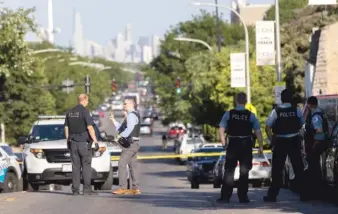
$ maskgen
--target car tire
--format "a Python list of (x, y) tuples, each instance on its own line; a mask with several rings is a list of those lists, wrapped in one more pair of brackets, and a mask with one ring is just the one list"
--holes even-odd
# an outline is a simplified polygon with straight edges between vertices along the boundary
[(199, 183), (196, 179), (192, 179), (191, 184), (191, 189), (199, 189)]
[(5, 193), (15, 192), (18, 191), (18, 179), (16, 175), (14, 174), (16, 173), (8, 172), (6, 175), (4, 186), (4, 188), (2, 192)]
[(94, 184), (94, 188), (97, 190), (110, 190), (112, 189), (113, 181), (113, 171), (114, 170), (110, 169), (109, 174), (105, 182), (104, 183), (100, 183)]
[(28, 183), (28, 191), (39, 191), (40, 187), (40, 185), (38, 184), (34, 184)]
[(221, 183), (216, 181), (214, 181), (213, 184), (213, 188), (221, 188)]
[(261, 188), (262, 186), (262, 181), (260, 180), (255, 180), (254, 182), (253, 180), (252, 187), (255, 188)]
[(289, 184), (290, 180), (289, 182), (289, 176), (288, 171), (285, 166), (282, 173), (282, 188), (286, 189), (289, 188)]

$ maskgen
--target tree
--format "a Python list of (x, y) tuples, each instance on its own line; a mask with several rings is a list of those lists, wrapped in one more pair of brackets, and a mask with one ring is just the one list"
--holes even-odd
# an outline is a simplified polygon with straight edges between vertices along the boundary
[[(279, 0), (279, 1), (280, 23), (283, 24), (288, 22), (294, 19), (296, 15), (297, 11), (299, 11), (299, 9), (303, 8), (308, 5), (308, 0)], [(272, 6), (266, 13), (266, 20), (275, 20), (275, 6)]]
[(5, 8), (0, 8), (0, 15), (0, 84), (1, 98), (0, 108), (2, 113), (1, 118), (4, 122), (6, 126), (7, 141), (14, 142), (16, 137), (23, 134), (27, 134), (33, 122), (39, 114), (47, 114), (54, 113), (55, 105), (54, 97), (47, 91), (33, 87), (47, 82), (41, 64), (34, 57), (24, 40), (24, 36), (31, 31), (35, 31), (35, 26), (32, 16), (33, 9), (24, 9), (12, 10)]

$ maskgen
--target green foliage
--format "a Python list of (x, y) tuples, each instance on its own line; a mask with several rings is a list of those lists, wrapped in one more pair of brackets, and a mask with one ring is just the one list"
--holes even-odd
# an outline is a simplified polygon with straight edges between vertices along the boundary
[[(61, 86), (62, 82), (67, 79), (72, 79), (75, 83), (84, 85), (84, 79), (87, 74), (91, 77), (90, 108), (95, 108), (104, 101), (105, 98), (111, 94), (111, 81), (114, 77), (118, 83), (124, 84), (133, 78), (133, 75), (123, 70), (122, 66), (114, 62), (107, 61), (102, 59), (90, 59), (73, 55), (69, 48), (55, 47), (47, 42), (27, 44), (24, 40), (24, 36), (30, 32), (35, 32), (35, 25), (32, 16), (33, 9), (24, 9), (12, 10), (5, 8), (0, 8), (0, 100), (1, 122), (4, 122), (6, 127), (6, 141), (13, 144), (18, 136), (27, 134), (38, 115), (63, 114), (68, 109), (76, 104), (78, 94), (85, 92), (84, 86), (77, 86), (74, 91), (68, 94), (56, 87), (47, 89), (43, 87), (48, 85)], [(76, 61), (99, 63), (111, 68), (100, 71), (94, 68), (81, 65), (70, 65)], [(60, 52), (56, 52), (34, 53), (35, 50), (40, 50), (43, 49), (60, 49)]]
[[(225, 111), (233, 107), (233, 98), (236, 93), (245, 89), (235, 89), (230, 87), (230, 53), (243, 52), (245, 46), (243, 42), (244, 36), (244, 31), (242, 25), (231, 25), (221, 22), (223, 39), (225, 38), (221, 53), (209, 52), (205, 47), (200, 44), (188, 42), (177, 42), (172, 39), (178, 35), (186, 37), (200, 39), (215, 47), (216, 41), (215, 17), (203, 11), (200, 16), (193, 17), (193, 20), (178, 24), (175, 28), (168, 32), (161, 46), (162, 53), (152, 62), (151, 67), (142, 69), (154, 80), (156, 87), (156, 93), (160, 96), (161, 100), (160, 106), (167, 116), (167, 120), (172, 121), (178, 120), (200, 124), (204, 124), (203, 128), (205, 133), (213, 135), (217, 141), (217, 130), (215, 129)], [(253, 28), (249, 28), (250, 47), (251, 81), (252, 102), (257, 108), (261, 122), (265, 121), (266, 117), (271, 109), (273, 101), (273, 88), (275, 81), (274, 69), (272, 67), (256, 68), (255, 63), (254, 41), (255, 41)], [(182, 93), (178, 95), (175, 90), (175, 79), (179, 76), (181, 79)]]
[(15, 11), (10, 9), (2, 8), (0, 12), (0, 67), (0, 89), (2, 98), (0, 103), (1, 115), (1, 121), (5, 122), (6, 130), (6, 137), (9, 142), (13, 142), (18, 135), (27, 133), (32, 123), (39, 114), (43, 114), (54, 113), (55, 105), (55, 101), (53, 96), (49, 92), (42, 89), (28, 87), (32, 85), (47, 83), (41, 64), (33, 57), (32, 53), (24, 41), (24, 37), (26, 33), (35, 30), (35, 26), (31, 14), (33, 10), (29, 10), (19, 9)]
[[(279, 0), (279, 6), (280, 18), (280, 22), (281, 24), (286, 23), (294, 19), (298, 10), (308, 5), (308, 0)], [(266, 20), (275, 20), (275, 6), (272, 6), (266, 13)]]

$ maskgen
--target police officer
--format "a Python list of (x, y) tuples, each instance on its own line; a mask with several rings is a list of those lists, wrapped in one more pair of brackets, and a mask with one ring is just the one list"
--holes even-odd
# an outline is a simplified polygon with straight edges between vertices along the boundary
[[(118, 138), (130, 139), (131, 143), (129, 147), (123, 149), (121, 154), (119, 163), (118, 167), (119, 181), (120, 188), (112, 193), (117, 195), (124, 194), (140, 194), (139, 184), (139, 180), (137, 168), (137, 155), (140, 148), (139, 142), (140, 138), (139, 139), (140, 133), (140, 122), (141, 124), (140, 116), (135, 109), (136, 104), (134, 99), (126, 99), (124, 102), (124, 108), (127, 112), (127, 116), (125, 121), (121, 124), (117, 121), (115, 119), (113, 114), (110, 115), (110, 119), (112, 120), (117, 131), (119, 131), (119, 135)], [(132, 190), (127, 189), (128, 185), (127, 180), (127, 165), (129, 165), (130, 173), (133, 184)]]
[(307, 104), (306, 108), (308, 115), (306, 123), (305, 140), (305, 148), (307, 156), (308, 167), (307, 186), (307, 192), (305, 200), (313, 200), (320, 199), (323, 190), (323, 186), (322, 169), (320, 163), (320, 157), (323, 153), (328, 147), (329, 128), (328, 119), (326, 115), (323, 111), (318, 108), (318, 101), (316, 97), (312, 96), (307, 99)]
[(282, 172), (285, 165), (286, 158), (288, 155), (290, 159), (295, 172), (296, 177), (299, 182), (301, 198), (303, 197), (303, 186), (304, 166), (301, 151), (301, 141), (299, 131), (304, 123), (304, 119), (300, 109), (291, 105), (292, 98), (292, 94), (290, 90), (286, 89), (281, 92), (281, 98), (282, 104), (274, 109), (271, 113), (266, 122), (266, 132), (269, 139), (273, 146), (272, 169), (272, 183), (268, 191), (267, 196), (262, 197), (265, 202), (275, 202), (281, 186), (282, 176)]
[[(256, 135), (259, 142), (259, 155), (263, 155), (263, 144), (262, 135), (259, 122), (254, 114), (248, 110), (245, 109), (245, 105), (247, 101), (246, 93), (240, 93), (236, 95), (236, 108), (226, 112), (222, 118), (219, 129), (221, 141), (224, 147), (227, 147), (226, 152), (225, 171), (223, 183), (221, 191), (221, 197), (217, 200), (220, 202), (229, 202), (233, 192), (234, 180), (234, 173), (238, 160), (240, 164), (240, 175), (237, 194), (241, 203), (246, 203), (250, 202), (247, 194), (248, 192), (248, 186), (249, 172), (252, 167), (252, 149), (253, 147), (252, 130), (255, 130)], [(227, 137), (226, 139), (225, 132), (227, 132)], [(229, 143), (227, 142), (227, 138), (229, 139)]]
[(86, 106), (88, 105), (88, 96), (85, 94), (80, 94), (78, 97), (78, 105), (71, 109), (66, 113), (65, 126), (65, 134), (67, 141), (68, 146), (71, 152), (72, 170), (72, 187), (73, 195), (78, 195), (79, 191), (81, 175), (81, 167), (84, 182), (83, 193), (85, 195), (90, 195), (94, 194), (91, 187), (91, 171), (92, 151), (91, 147), (93, 142), (97, 148), (98, 147), (96, 135), (93, 127), (94, 123), (92, 119)]

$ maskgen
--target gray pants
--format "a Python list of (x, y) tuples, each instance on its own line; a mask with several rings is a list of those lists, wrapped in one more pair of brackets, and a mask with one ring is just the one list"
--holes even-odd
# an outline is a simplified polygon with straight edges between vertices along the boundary
[(92, 190), (91, 185), (91, 168), (92, 154), (91, 149), (88, 149), (87, 142), (78, 142), (72, 141), (71, 144), (71, 150), (72, 172), (72, 191), (75, 192), (79, 192), (81, 177), (81, 167), (82, 169), (82, 174), (83, 180), (84, 185), (83, 192), (89, 192)]
[(137, 155), (140, 148), (140, 146), (138, 142), (133, 142), (129, 148), (123, 148), (118, 166), (119, 183), (122, 190), (123, 189), (127, 189), (128, 185), (127, 176), (127, 165), (129, 165), (130, 173), (133, 185), (133, 189), (139, 189), (139, 182), (137, 166)]

